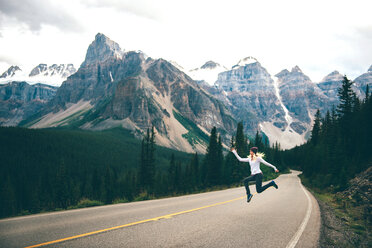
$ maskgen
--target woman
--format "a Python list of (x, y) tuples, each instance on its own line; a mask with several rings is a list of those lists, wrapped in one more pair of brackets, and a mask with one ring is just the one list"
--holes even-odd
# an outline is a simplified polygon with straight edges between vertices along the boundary
[(279, 172), (277, 168), (273, 165), (265, 161), (261, 156), (257, 156), (258, 148), (253, 146), (250, 150), (250, 154), (251, 155), (246, 158), (241, 158), (237, 153), (234, 147), (231, 150), (239, 161), (244, 162), (249, 162), (251, 170), (251, 176), (248, 177), (244, 179), (244, 184), (246, 189), (247, 195), (247, 202), (251, 202), (250, 201), (253, 196), (250, 192), (249, 187), (249, 181), (256, 181), (256, 189), (257, 193), (260, 193), (267, 189), (268, 187), (272, 186), (278, 189), (278, 188), (277, 184), (273, 181), (263, 186), (262, 185), (262, 179), (263, 175), (261, 170), (260, 169), (260, 163), (262, 163), (274, 169), (276, 171), (274, 172)]

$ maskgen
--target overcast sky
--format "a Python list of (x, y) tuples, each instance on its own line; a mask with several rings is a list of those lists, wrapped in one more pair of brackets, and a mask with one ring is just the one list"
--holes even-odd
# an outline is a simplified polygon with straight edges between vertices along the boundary
[(130, 1), (120, 0), (0, 0), (0, 74), (12, 65), (18, 65), (25, 70), (29, 70), (40, 63), (72, 63), (78, 68), (83, 61), (88, 47), (99, 31), (118, 43), (124, 50), (140, 50), (152, 57), (173, 60), (187, 69), (197, 68), (209, 60), (213, 60), (229, 68), (244, 57), (253, 56), (273, 75), (284, 69), (290, 69), (297, 65), (314, 81), (318, 81), (331, 72), (336, 70), (352, 79), (368, 70), (372, 63), (372, 19), (371, 15), (372, 1), (368, 0), (340, 1), (314, 0), (310, 1), (290, 0), (228, 0), (224, 1), (212, 0), (134, 0)]

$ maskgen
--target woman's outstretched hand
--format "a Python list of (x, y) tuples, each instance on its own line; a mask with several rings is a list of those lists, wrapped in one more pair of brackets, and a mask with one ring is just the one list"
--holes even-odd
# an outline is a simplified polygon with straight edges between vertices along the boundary
[(231, 152), (235, 151), (235, 148), (233, 146), (231, 149)]
[(274, 171), (278, 173), (280, 171), (277, 169)]

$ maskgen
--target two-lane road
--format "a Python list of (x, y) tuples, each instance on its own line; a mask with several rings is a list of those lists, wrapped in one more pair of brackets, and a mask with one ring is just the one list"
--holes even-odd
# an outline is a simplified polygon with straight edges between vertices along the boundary
[[(260, 194), (255, 194), (250, 203), (246, 202), (244, 187), (206, 193), (156, 200), (113, 205), (12, 218), (0, 220), (0, 247), (159, 247), (317, 247), (320, 225), (320, 217), (318, 205), (313, 196), (303, 188), (298, 177), (298, 171), (291, 174), (282, 175), (276, 179), (279, 189), (271, 188)], [(251, 186), (253, 193), (256, 187)]]

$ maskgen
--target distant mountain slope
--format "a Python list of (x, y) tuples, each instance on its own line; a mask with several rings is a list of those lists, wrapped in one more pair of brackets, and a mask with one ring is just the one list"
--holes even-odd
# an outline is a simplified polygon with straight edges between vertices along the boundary
[[(160, 59), (155, 60), (140, 52), (129, 51), (125, 52), (121, 50), (119, 45), (102, 34), (97, 34), (95, 39), (89, 47), (87, 53), (86, 58), (76, 73), (67, 78), (58, 90), (56, 95), (38, 115), (24, 123), (27, 127), (40, 128), (63, 126), (74, 126), (85, 129), (100, 130), (120, 126), (141, 133), (153, 125), (156, 129), (159, 144), (185, 151), (195, 151), (204, 152), (206, 147), (205, 139), (199, 137), (190, 140), (190, 136), (203, 133), (207, 134), (215, 125), (227, 143), (236, 127), (236, 122), (224, 105), (203, 89), (193, 80), (166, 60)], [(200, 131), (189, 130), (179, 119), (175, 117), (175, 113), (184, 119), (193, 122)]]
[(23, 120), (28, 118), (32, 115), (39, 111), (44, 105), (56, 95), (57, 88), (52, 86), (41, 84), (30, 85), (25, 82), (11, 82), (6, 84), (0, 85), (0, 126), (14, 126), (19, 124)]
[(49, 66), (46, 64), (40, 64), (33, 68), (29, 73), (23, 70), (17, 66), (12, 66), (0, 76), (0, 84), (2, 84), (17, 81), (22, 81), (26, 82), (30, 84), (34, 84), (41, 83), (51, 85), (57, 87), (61, 85), (63, 81), (67, 79), (71, 75), (77, 71), (72, 64), (54, 64)]

